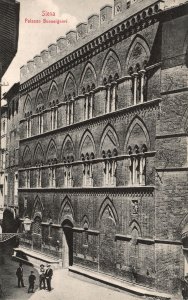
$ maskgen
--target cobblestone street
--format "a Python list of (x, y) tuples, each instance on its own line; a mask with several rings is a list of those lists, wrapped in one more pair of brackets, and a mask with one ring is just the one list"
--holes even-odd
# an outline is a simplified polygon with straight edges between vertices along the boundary
[(38, 271), (34, 268), (34, 272), (37, 278), (35, 288), (35, 294), (27, 294), (28, 284), (28, 276), (30, 272), (33, 268), (29, 266), (24, 265), (24, 280), (25, 288), (17, 288), (17, 279), (15, 274), (18, 266), (17, 262), (13, 261), (6, 257), (5, 260), (5, 264), (0, 266), (0, 275), (2, 279), (3, 287), (3, 299), (10, 300), (14, 300), (18, 299), (23, 300), (29, 299), (34, 300), (38, 299), (61, 300), (102, 300), (108, 299), (109, 300), (131, 300), (142, 299), (137, 296), (133, 296), (125, 292), (120, 292), (106, 287), (99, 284), (94, 284), (87, 279), (83, 280), (76, 278), (71, 275), (69, 275), (67, 270), (58, 270), (54, 271), (54, 275), (52, 281), (52, 291), (50, 292), (43, 290), (39, 290), (38, 285)]

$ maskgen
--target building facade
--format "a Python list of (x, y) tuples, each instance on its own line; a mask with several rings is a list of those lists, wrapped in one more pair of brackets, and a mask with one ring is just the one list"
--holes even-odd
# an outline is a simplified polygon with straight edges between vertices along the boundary
[(186, 27), (188, 7), (186, 3), (175, 7), (167, 7), (163, 1), (135, 1), (115, 0), (113, 8), (108, 5), (100, 9), (100, 15), (93, 15), (88, 18), (88, 23), (79, 24), (76, 31), (71, 31), (51, 45), (21, 68), (20, 101), (19, 106), (20, 124), (19, 173), (19, 215), (23, 220), (27, 215), (32, 221), (31, 231), (21, 238), (21, 245), (40, 253), (45, 253), (61, 260), (63, 266), (80, 267), (83, 271), (87, 269), (137, 283), (157, 290), (173, 294), (174, 299), (180, 299), (181, 287), (181, 280), (187, 271), (186, 229), (188, 208), (187, 193), (187, 60), (188, 31)]
[[(18, 162), (19, 140), (19, 116), (18, 112), (19, 106), (19, 83), (15, 83), (5, 94), (3, 99), (7, 102), (6, 109), (7, 117), (6, 130), (7, 134), (6, 135), (6, 141), (3, 154), (3, 162), (4, 192), (3, 196), (4, 200), (4, 209), (3, 232), (16, 232), (18, 228), (18, 224), (16, 218), (18, 214)], [(3, 125), (2, 130), (3, 131)]]
[[(13, 0), (0, 0), (0, 102), (1, 102), (2, 98), (2, 94), (1, 89), (3, 84), (1, 80), (8, 68), (17, 51), (18, 35), (19, 17), (19, 13), (20, 5), (17, 1)], [(1, 113), (1, 108), (2, 102), (0, 104), (0, 120), (1, 118), (0, 126), (1, 138), (2, 146), (0, 143), (0, 155), (1, 159), (0, 164), (0, 171), (1, 175), (0, 182), (0, 232), (2, 232), (2, 228), (4, 200), (4, 175), (5, 161), (3, 160), (5, 156), (5, 151), (6, 147), (5, 146), (4, 141), (6, 137), (6, 126), (7, 120), (5, 116), (7, 114), (5, 106), (2, 109), (2, 116)], [(5, 190), (6, 192), (6, 187)]]

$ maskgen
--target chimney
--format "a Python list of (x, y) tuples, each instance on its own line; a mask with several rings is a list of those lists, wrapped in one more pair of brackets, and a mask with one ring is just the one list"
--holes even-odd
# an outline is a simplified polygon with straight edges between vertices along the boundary
[(81, 23), (76, 26), (77, 32), (77, 38), (79, 39), (80, 38), (84, 38), (87, 34), (87, 23)]
[(91, 15), (88, 19), (88, 32), (94, 31), (98, 29), (99, 25), (99, 15), (95, 14), (96, 15)]
[(42, 60), (44, 63), (48, 62), (48, 59), (49, 55), (47, 50), (43, 50), (42, 52), (41, 50), (41, 54)]
[(57, 53), (57, 45), (55, 44), (50, 44), (48, 47), (48, 51), (51, 57), (55, 57)]
[(69, 46), (70, 45), (74, 45), (76, 43), (77, 39), (77, 32), (72, 30), (66, 33), (67, 45)]
[(63, 51), (67, 46), (67, 41), (65, 37), (59, 37), (57, 40), (57, 45), (60, 51)]
[(100, 9), (100, 23), (102, 24), (108, 22), (112, 19), (112, 7), (111, 5), (107, 5), (103, 7)]

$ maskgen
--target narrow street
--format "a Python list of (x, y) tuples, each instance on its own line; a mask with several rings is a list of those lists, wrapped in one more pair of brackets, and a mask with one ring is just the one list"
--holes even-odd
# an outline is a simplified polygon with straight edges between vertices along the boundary
[[(5, 257), (5, 264), (0, 266), (0, 277), (2, 281), (3, 287), (3, 299), (10, 300), (15, 300), (17, 299), (24, 300), (28, 299), (35, 300), (41, 299), (52, 300), (105, 300), (105, 299), (112, 300), (118, 299), (119, 300), (131, 300), (142, 299), (137, 296), (131, 295), (125, 292), (120, 292), (107, 287), (100, 284), (95, 284), (86, 279), (82, 280), (69, 275), (67, 270), (55, 270), (52, 280), (52, 289), (51, 293), (46, 290), (39, 290), (38, 285), (38, 271), (29, 266), (23, 265), (24, 269), (24, 280), (25, 288), (17, 288), (17, 279), (15, 274), (18, 266), (18, 262), (12, 261), (9, 257)], [(35, 286), (35, 291), (33, 294), (27, 293), (28, 285), (28, 276), (33, 269), (37, 278)]]

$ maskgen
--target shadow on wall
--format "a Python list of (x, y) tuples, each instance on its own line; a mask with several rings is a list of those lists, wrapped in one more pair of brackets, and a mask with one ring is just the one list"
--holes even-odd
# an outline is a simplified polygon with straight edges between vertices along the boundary
[(17, 218), (12, 210), (6, 209), (5, 210), (3, 214), (2, 229), (3, 233), (16, 233), (19, 227), (20, 223), (19, 219)]

